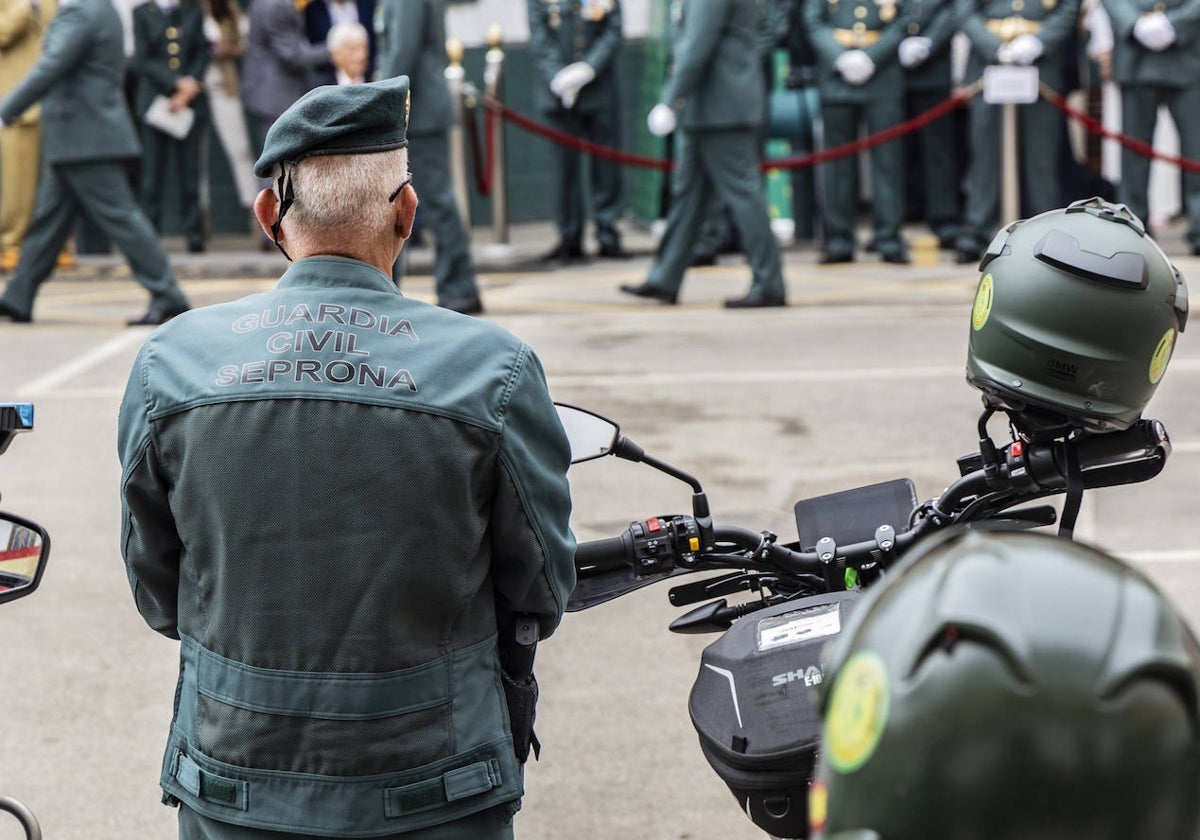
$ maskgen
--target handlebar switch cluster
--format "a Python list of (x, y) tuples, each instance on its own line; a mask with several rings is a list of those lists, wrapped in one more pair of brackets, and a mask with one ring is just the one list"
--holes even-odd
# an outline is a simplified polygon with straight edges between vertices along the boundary
[(677, 561), (688, 564), (702, 548), (698, 524), (692, 517), (677, 517), (667, 518), (654, 517), (641, 522), (635, 522), (630, 525), (629, 533), (633, 540), (634, 550), (634, 572), (639, 576), (669, 571), (675, 567)]

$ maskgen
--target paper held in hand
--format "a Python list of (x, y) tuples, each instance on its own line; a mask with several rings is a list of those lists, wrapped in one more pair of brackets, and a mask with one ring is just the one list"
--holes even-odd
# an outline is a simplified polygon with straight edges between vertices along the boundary
[(173, 112), (170, 109), (170, 101), (168, 97), (161, 95), (155, 97), (143, 118), (146, 124), (177, 139), (183, 140), (190, 132), (195, 116), (194, 111), (189, 107), (185, 107)]

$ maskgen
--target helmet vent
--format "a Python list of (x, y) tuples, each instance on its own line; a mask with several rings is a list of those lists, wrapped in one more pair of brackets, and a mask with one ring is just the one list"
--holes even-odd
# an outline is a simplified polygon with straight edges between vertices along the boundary
[(1039, 260), (1057, 269), (1108, 285), (1129, 290), (1145, 290), (1149, 282), (1149, 274), (1145, 259), (1141, 254), (1123, 251), (1108, 256), (1084, 250), (1073, 236), (1061, 230), (1051, 230), (1043, 236), (1034, 249), (1034, 256)]

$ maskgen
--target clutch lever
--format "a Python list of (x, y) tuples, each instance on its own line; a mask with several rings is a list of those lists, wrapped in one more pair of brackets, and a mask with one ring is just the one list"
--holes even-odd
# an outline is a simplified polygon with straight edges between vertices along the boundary
[(669, 601), (674, 606), (684, 606), (712, 598), (760, 588), (762, 580), (776, 580), (778, 575), (739, 571), (729, 574), (672, 587), (669, 592)]

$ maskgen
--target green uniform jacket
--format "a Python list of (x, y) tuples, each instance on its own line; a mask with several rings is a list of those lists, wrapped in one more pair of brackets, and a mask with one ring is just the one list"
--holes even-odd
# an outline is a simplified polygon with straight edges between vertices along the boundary
[(47, 29), (41, 58), (14, 91), (0, 103), (0, 120), (11, 124), (33, 104), (42, 102), (42, 157), (50, 164), (131, 158), (140, 155), (141, 149), (123, 94), (123, 78), (125, 66), (124, 33), (120, 18), (109, 0), (77, 0), (61, 7)]
[(380, 0), (375, 17), (378, 71), (379, 78), (389, 78), (401, 75), (409, 75), (412, 107), (408, 129), (409, 134), (434, 132), (448, 129), (455, 124), (455, 114), (445, 77), (446, 61), (445, 7), (444, 0)]
[[(1138, 84), (1149, 84), (1175, 88), (1190, 88), (1200, 86), (1200, 0), (1101, 0), (1111, 20), (1114, 33), (1113, 66), (1114, 79), (1119, 85)], [(1166, 49), (1158, 52), (1147, 49), (1132, 36), (1133, 27), (1139, 17), (1154, 11), (1162, 11), (1175, 28), (1176, 41)]]
[(1056, 89), (1061, 88), (1062, 75), (1058, 50), (1070, 35), (1078, 21), (1079, 0), (956, 0), (956, 9), (962, 31), (967, 35), (971, 45), (965, 80), (968, 84), (980, 78), (984, 67), (995, 62), (996, 52), (1004, 41), (987, 27), (987, 21), (1019, 18), (1039, 24), (1041, 29), (1035, 34), (1043, 43), (1045, 49), (1035, 65), (1038, 69), (1040, 81)]
[[(169, 97), (175, 93), (177, 81), (185, 76), (202, 83), (210, 60), (210, 49), (204, 34), (204, 13), (197, 0), (183, 0), (178, 7), (178, 22), (168, 22), (167, 13), (153, 0), (149, 0), (133, 10), (133, 24), (135, 51), (128, 69), (140, 79), (136, 96), (136, 112), (143, 115), (157, 95)], [(207, 108), (205, 95), (201, 93), (190, 104), (195, 109)]]
[(717, 129), (758, 125), (764, 117), (764, 94), (756, 43), (759, 21), (764, 9), (763, 0), (677, 0), (672, 12), (675, 31), (672, 49), (672, 73), (664, 88), (661, 101), (669, 106), (679, 115), (678, 124), (683, 129)]
[(581, 89), (573, 110), (581, 113), (609, 109), (617, 102), (618, 93), (615, 60), (623, 41), (621, 0), (527, 0), (527, 7), (530, 32), (530, 48), (542, 81), (535, 89), (535, 105), (543, 111), (556, 111), (562, 107), (559, 99), (548, 87), (552, 78), (568, 64), (583, 61), (592, 67), (596, 74), (595, 78)]
[[(906, 34), (902, 4), (895, 2), (876, 2), (872, 0), (809, 0), (804, 4), (803, 12), (811, 43), (818, 57), (818, 84), (822, 100), (833, 103), (858, 103), (875, 98), (901, 96), (904, 89), (903, 72), (897, 57), (897, 47)], [(863, 85), (848, 84), (835, 69), (834, 64), (841, 54), (852, 47), (843, 46), (837, 39), (835, 30), (854, 30), (857, 25), (865, 33), (878, 33), (878, 39), (872, 45), (860, 47), (875, 64), (875, 74)]]
[(497, 613), (534, 614), (546, 636), (556, 627), (575, 579), (566, 471), (571, 453), (531, 348), (494, 325), (400, 296), (388, 276), (363, 263), (335, 256), (296, 261), (272, 291), (187, 313), (150, 335), (132, 369), (119, 420), (123, 507), (123, 552), (136, 606), (152, 629), (182, 641), (180, 683), (161, 779), (166, 796), (216, 820), (291, 833), (369, 838), (439, 824), (521, 797), (522, 784), (511, 741), (497, 655)]
[(904, 37), (921, 36), (931, 39), (931, 50), (929, 58), (924, 62), (912, 68), (903, 68), (906, 87), (911, 90), (947, 90), (952, 86), (951, 65), (951, 39), (958, 29), (953, 0), (908, 0)]

